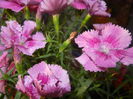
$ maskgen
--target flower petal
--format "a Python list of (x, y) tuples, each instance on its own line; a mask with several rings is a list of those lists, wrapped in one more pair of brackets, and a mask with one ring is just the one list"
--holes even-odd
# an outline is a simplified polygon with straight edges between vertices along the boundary
[(124, 54), (124, 58), (120, 61), (124, 64), (127, 65), (133, 64), (133, 47), (126, 49)]
[(43, 74), (47, 74), (45, 75), (51, 74), (51, 70), (50, 72), (48, 65), (44, 62), (41, 62), (41, 63), (35, 65), (31, 68), (28, 70), (29, 75), (34, 79), (37, 79), (39, 74), (42, 73)]
[(0, 58), (0, 68), (3, 67), (7, 67), (8, 63), (8, 60), (10, 59), (7, 58), (8, 52), (4, 52)]
[(90, 31), (88, 31), (84, 32), (78, 36), (75, 40), (75, 41), (81, 49), (83, 47), (86, 48), (92, 48), (98, 45), (101, 41), (100, 40), (100, 36), (98, 35), (98, 31), (92, 30)]
[(119, 62), (119, 59), (114, 56), (100, 56), (102, 57), (97, 57), (95, 61), (95, 63), (96, 63), (98, 67), (107, 68), (111, 68), (116, 67), (116, 63)]
[(68, 0), (57, 0), (59, 1), (55, 0), (42, 0), (42, 2), (40, 4), (40, 10), (43, 12), (51, 14), (57, 14), (67, 6)]
[(131, 42), (131, 33), (129, 33), (129, 31), (125, 29), (124, 29), (121, 27), (116, 25), (110, 24), (108, 25), (106, 25), (102, 32), (102, 36), (104, 40), (104, 42), (108, 42), (110, 45), (111, 43), (114, 48), (124, 49), (122, 48), (127, 48)]
[(86, 4), (81, 1), (76, 0), (78, 1), (73, 1), (71, 4), (71, 6), (75, 8), (80, 10), (85, 9), (87, 8)]
[(37, 49), (44, 48), (46, 44), (45, 40), (44, 42), (45, 38), (42, 33), (37, 32), (37, 33), (33, 35), (31, 40), (26, 41), (23, 45), (18, 46), (19, 50), (23, 52), (23, 54), (30, 55), (32, 55)]
[(19, 74), (18, 79), (18, 81), (16, 85), (16, 89), (19, 90), (21, 90), (24, 94), (26, 92), (25, 85), (24, 87), (23, 81), (21, 76)]
[(30, 20), (26, 21), (25, 20), (23, 27), (23, 35), (27, 37), (32, 33), (36, 26), (36, 23), (33, 21), (28, 21)]
[(31, 98), (29, 99), (40, 99), (40, 96), (37, 90), (33, 84), (33, 79), (29, 76), (25, 76), (23, 80), (19, 74), (18, 79), (19, 79), (16, 85), (17, 90), (21, 91), (26, 94)]
[(56, 65), (53, 65), (49, 66), (50, 69), (53, 74), (60, 82), (58, 83), (58, 87), (59, 87), (64, 90), (60, 91), (62, 92), (57, 95), (60, 96), (64, 94), (65, 92), (69, 92), (71, 89), (69, 77), (67, 71), (62, 68), (61, 66)]
[(20, 6), (20, 5), (14, 2), (7, 1), (3, 0), (1, 0), (0, 3), (0, 8), (8, 9), (12, 9), (10, 10), (17, 12), (21, 11), (24, 7), (25, 6)]
[(88, 70), (92, 72), (104, 71), (104, 70), (96, 66), (92, 60), (87, 56), (88, 55), (84, 53), (79, 57), (75, 59), (78, 61), (81, 65), (82, 63), (82, 65), (87, 72)]

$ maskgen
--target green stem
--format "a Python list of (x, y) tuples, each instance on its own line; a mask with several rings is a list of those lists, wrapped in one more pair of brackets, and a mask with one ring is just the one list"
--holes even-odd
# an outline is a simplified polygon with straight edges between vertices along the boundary
[(19, 73), (17, 74), (23, 74), (23, 67), (21, 63), (16, 63), (18, 64), (15, 64), (17, 72)]
[(37, 25), (36, 29), (39, 31), (41, 28), (41, 19), (36, 18), (36, 23)]
[(61, 45), (59, 49), (59, 53), (63, 52), (69, 45), (71, 42), (71, 40), (68, 40), (64, 41), (62, 45)]
[(41, 23), (42, 17), (42, 13), (38, 7), (36, 15), (36, 20), (37, 28), (36, 26), (37, 30), (39, 30), (41, 29)]
[(57, 37), (57, 40), (59, 40), (59, 14), (55, 14), (57, 15), (53, 15), (53, 21), (56, 33)]
[(25, 10), (25, 19), (28, 20), (29, 20), (30, 16), (30, 12), (28, 7), (26, 5)]
[(84, 19), (81, 24), (80, 29), (85, 25), (86, 25), (86, 24), (89, 20), (91, 18), (91, 14), (90, 16), (88, 13)]

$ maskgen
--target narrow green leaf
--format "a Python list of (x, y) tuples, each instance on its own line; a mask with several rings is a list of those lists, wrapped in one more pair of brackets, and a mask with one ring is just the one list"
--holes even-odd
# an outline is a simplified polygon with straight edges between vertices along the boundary
[(17, 92), (14, 99), (20, 99), (21, 95), (21, 92), (17, 91)]

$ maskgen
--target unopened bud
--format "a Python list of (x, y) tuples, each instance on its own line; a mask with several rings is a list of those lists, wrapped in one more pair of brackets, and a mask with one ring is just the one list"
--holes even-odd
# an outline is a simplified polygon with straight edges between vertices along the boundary
[(72, 32), (67, 40), (63, 42), (64, 43), (60, 46), (59, 51), (59, 53), (63, 52), (68, 46), (75, 37), (77, 34), (77, 32)]

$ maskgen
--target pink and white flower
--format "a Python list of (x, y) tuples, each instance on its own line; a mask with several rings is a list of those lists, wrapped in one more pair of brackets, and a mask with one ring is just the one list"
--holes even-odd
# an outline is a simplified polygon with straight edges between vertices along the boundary
[(80, 57), (76, 58), (76, 60), (77, 60), (82, 64), (86, 71), (87, 70), (96, 72), (99, 71), (103, 71), (109, 68), (115, 67), (117, 62), (121, 62), (126, 65), (133, 64), (133, 48), (128, 48), (131, 42), (131, 33), (127, 30), (122, 28), (122, 27), (109, 23), (104, 26), (100, 27), (100, 31), (98, 27), (95, 28), (99, 30), (95, 30), (87, 31), (78, 36), (75, 40), (75, 41), (81, 49), (82, 47), (83, 53)]
[(63, 95), (64, 93), (69, 92), (71, 88), (70, 87), (70, 83), (68, 75), (66, 70), (62, 69), (62, 67), (57, 65), (51, 65), (44, 62), (42, 62), (40, 63), (35, 65), (31, 68), (28, 71), (29, 74), (34, 81), (36, 86), (38, 89), (41, 95), (53, 97), (59, 97)]
[[(71, 90), (69, 78), (66, 70), (62, 69), (63, 68), (57, 65), (51, 65), (44, 62), (42, 62), (40, 63), (35, 65), (28, 70), (28, 72), (29, 76), (25, 76), (29, 78), (34, 82), (32, 82), (34, 86), (33, 87), (38, 90), (39, 95), (49, 97), (59, 97), (66, 93), (67, 92), (69, 92)], [(30, 81), (28, 80), (23, 80), (25, 82), (23, 83), (22, 83), (22, 79), (19, 78), (19, 80), (16, 86), (17, 89), (20, 90), (25, 93), (28, 93), (28, 91), (26, 91), (24, 83), (27, 83)], [(32, 85), (31, 83), (30, 85)]]
[(106, 16), (110, 16), (110, 14), (106, 12), (107, 8), (106, 3), (102, 0), (75, 0), (71, 3), (72, 7), (73, 7), (79, 10), (86, 9), (90, 15), (97, 15)]
[[(31, 34), (35, 28), (36, 27), (36, 23), (32, 21), (25, 21), (23, 26), (19, 25), (18, 22), (14, 21), (8, 21), (6, 22), (7, 26), (2, 26), (1, 28), (0, 39), (2, 44), (5, 48), (6, 49), (13, 48), (15, 52), (13, 53), (19, 54), (21, 52), (24, 54), (28, 55), (32, 55), (37, 49), (44, 48), (46, 43), (45, 40), (45, 38), (42, 33), (38, 32), (36, 34), (32, 35)], [(15, 56), (15, 57), (17, 61), (17, 56)]]

